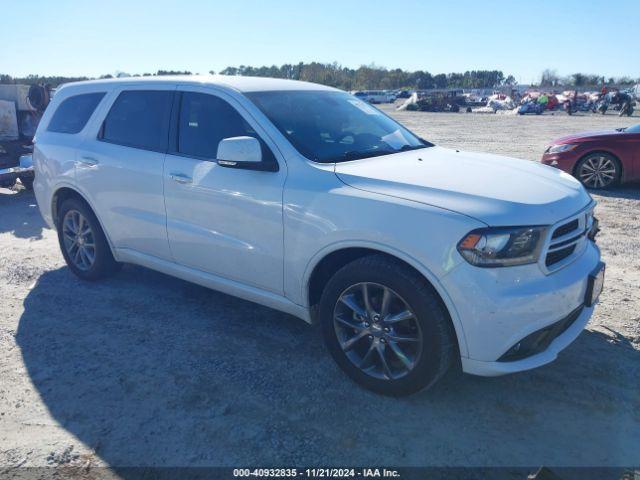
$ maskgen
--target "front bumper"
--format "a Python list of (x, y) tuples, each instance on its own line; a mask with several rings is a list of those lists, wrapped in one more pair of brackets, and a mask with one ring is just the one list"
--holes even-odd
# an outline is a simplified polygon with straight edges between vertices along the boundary
[(552, 154), (548, 153), (544, 153), (541, 159), (541, 163), (557, 168), (566, 172), (572, 174), (576, 163), (580, 157), (580, 153), (573, 150), (568, 152), (563, 152)]
[(593, 312), (593, 307), (585, 307), (581, 311), (578, 317), (561, 335), (557, 336), (545, 350), (537, 354), (515, 361), (493, 361), (491, 362), (476, 360), (469, 358), (462, 358), (462, 367), (464, 372), (482, 376), (498, 376), (533, 369), (549, 363), (555, 360), (560, 352), (573, 342), (585, 328)]
[(544, 351), (519, 360), (499, 361), (509, 349), (531, 334), (563, 320), (584, 304), (590, 275), (600, 263), (600, 251), (590, 240), (583, 252), (570, 263), (551, 273), (546, 273), (536, 264), (505, 268), (478, 268), (463, 262), (441, 280), (453, 301), (463, 329), (468, 354), (462, 358), (463, 370), (468, 373), (489, 376), (500, 375), (534, 368), (553, 361), (559, 352), (572, 342), (585, 327), (593, 311), (592, 307), (585, 307), (567, 329), (554, 339)]

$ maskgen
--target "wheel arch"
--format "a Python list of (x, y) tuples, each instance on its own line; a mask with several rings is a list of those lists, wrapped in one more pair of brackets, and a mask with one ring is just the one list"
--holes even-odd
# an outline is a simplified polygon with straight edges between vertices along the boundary
[(72, 198), (76, 198), (86, 204), (91, 210), (95, 216), (106, 239), (113, 256), (117, 259), (116, 253), (108, 233), (105, 229), (102, 220), (94, 207), (84, 194), (77, 189), (65, 184), (55, 190), (52, 196), (51, 207), (53, 224), (57, 229), (58, 221), (58, 212), (60, 207), (65, 200)]
[(51, 207), (51, 212), (53, 223), (57, 228), (58, 222), (58, 214), (60, 207), (64, 201), (70, 198), (77, 198), (82, 201), (88, 205), (89, 204), (82, 194), (81, 194), (76, 190), (70, 187), (66, 186), (61, 186), (55, 190), (52, 196)]
[(310, 311), (312, 322), (316, 321), (314, 317), (324, 287), (333, 274), (348, 263), (362, 257), (375, 254), (385, 256), (405, 266), (420, 275), (434, 291), (449, 320), (456, 337), (457, 345), (460, 355), (467, 357), (467, 347), (463, 328), (453, 301), (435, 275), (426, 267), (415, 259), (403, 253), (382, 245), (374, 244), (342, 244), (330, 247), (317, 254), (312, 260), (307, 268), (303, 285), (303, 298)]

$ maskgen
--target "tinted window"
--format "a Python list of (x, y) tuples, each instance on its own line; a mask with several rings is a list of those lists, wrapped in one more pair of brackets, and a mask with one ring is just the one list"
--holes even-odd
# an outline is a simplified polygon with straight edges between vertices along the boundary
[(101, 138), (107, 141), (123, 145), (156, 151), (166, 151), (168, 135), (168, 129), (173, 95), (173, 91), (123, 91), (117, 98), (104, 122)]
[(97, 106), (106, 93), (100, 92), (98, 93), (90, 93), (73, 96), (63, 101), (58, 107), (49, 123), (47, 130), (51, 132), (73, 134), (80, 132), (84, 127)]
[(189, 92), (184, 92), (180, 112), (178, 132), (178, 152), (191, 156), (208, 159), (216, 159), (219, 142), (225, 138), (241, 136), (249, 136), (258, 139), (262, 146), (263, 162), (275, 162), (273, 155), (253, 129), (230, 104), (216, 96), (205, 94)]

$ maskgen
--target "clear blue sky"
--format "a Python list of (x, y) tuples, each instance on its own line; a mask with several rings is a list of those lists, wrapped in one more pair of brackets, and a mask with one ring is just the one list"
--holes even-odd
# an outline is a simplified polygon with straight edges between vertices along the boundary
[(640, 76), (640, 0), (594, 1), (562, 0), (463, 1), (375, 0), (366, 1), (332, 0), (228, 0), (210, 1), (122, 0), (82, 1), (60, 0), (5, 1), (1, 3), (0, 54), (0, 72), (18, 76), (31, 73), (93, 76), (120, 71), (131, 73), (154, 72), (159, 69), (176, 69), (204, 73), (242, 64), (256, 66), (308, 61), (337, 62), (350, 67), (373, 63), (390, 68), (421, 69), (436, 73), (477, 69), (499, 69), (514, 76), (521, 84), (537, 80), (543, 68), (556, 69), (560, 75), (576, 72), (599, 73), (609, 76)]

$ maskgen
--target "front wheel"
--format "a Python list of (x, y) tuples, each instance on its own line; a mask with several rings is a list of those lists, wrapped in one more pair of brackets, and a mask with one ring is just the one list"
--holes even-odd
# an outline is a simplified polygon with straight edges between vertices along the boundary
[(436, 383), (448, 369), (454, 357), (454, 336), (449, 319), (432, 287), (419, 274), (398, 262), (382, 255), (373, 255), (358, 259), (346, 265), (333, 276), (325, 287), (320, 304), (319, 315), (326, 345), (334, 359), (347, 375), (364, 387), (381, 394), (397, 396), (411, 394)]
[(605, 153), (593, 153), (583, 158), (576, 167), (576, 177), (585, 187), (595, 189), (604, 189), (614, 185), (619, 181), (621, 172), (619, 164), (616, 158), (609, 154)]

